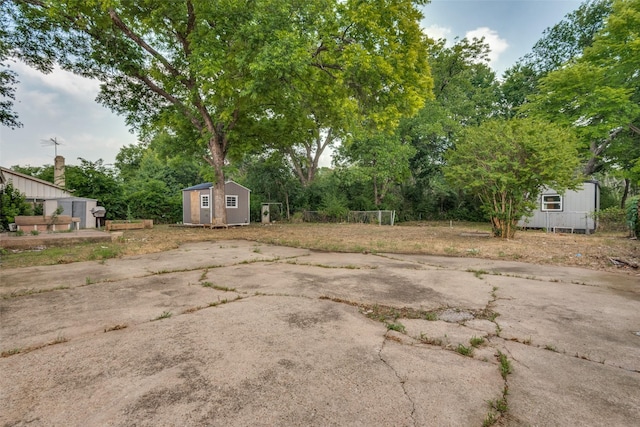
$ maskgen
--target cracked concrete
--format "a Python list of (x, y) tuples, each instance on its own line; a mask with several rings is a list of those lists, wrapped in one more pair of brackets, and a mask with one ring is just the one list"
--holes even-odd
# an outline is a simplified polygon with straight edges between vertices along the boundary
[[(640, 285), (623, 276), (584, 270), (481, 260), (407, 255), (334, 254), (236, 241), (194, 243), (163, 253), (97, 262), (3, 270), (0, 285), (0, 425), (341, 425), (454, 426), (484, 425), (492, 412), (498, 425), (636, 425), (640, 412)], [(505, 353), (514, 371), (505, 379), (501, 375), (497, 352)], [(506, 386), (508, 409), (502, 416), (489, 405), (502, 397)], [(461, 345), (472, 349), (472, 339), (476, 345), (468, 357), (457, 352)], [(389, 323), (405, 327), (402, 332), (386, 329)]]

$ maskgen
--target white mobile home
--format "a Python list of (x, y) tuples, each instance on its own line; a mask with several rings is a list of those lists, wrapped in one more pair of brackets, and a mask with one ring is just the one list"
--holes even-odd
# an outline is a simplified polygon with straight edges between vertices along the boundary
[(561, 231), (592, 233), (597, 229), (597, 223), (593, 214), (599, 210), (600, 198), (600, 188), (597, 181), (585, 181), (582, 186), (576, 190), (567, 190), (563, 195), (549, 188), (543, 190), (538, 199), (538, 205), (530, 217), (522, 218), (517, 225), (524, 228), (545, 229), (552, 232)]
[[(214, 187), (212, 183), (203, 183), (182, 190), (183, 194), (183, 223), (186, 225), (211, 225), (215, 216), (215, 210), (220, 208), (214, 205)], [(243, 186), (232, 181), (227, 181), (225, 184), (225, 206), (227, 217), (227, 225), (245, 225), (249, 224), (250, 218), (250, 190)]]

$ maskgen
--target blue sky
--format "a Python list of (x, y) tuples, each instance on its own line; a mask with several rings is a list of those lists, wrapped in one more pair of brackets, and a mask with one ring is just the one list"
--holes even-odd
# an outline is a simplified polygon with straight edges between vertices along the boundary
[[(112, 164), (120, 148), (125, 145), (136, 143), (136, 135), (130, 133), (123, 119), (94, 101), (99, 88), (99, 82), (83, 79), (59, 70), (49, 75), (43, 75), (17, 62), (11, 66), (19, 75), (20, 83), (17, 88), (15, 108), (24, 127), (14, 130), (0, 127), (0, 166), (28, 165), (37, 166), (53, 163), (54, 149), (50, 146), (43, 146), (43, 141), (55, 138), (63, 144), (58, 147), (58, 154), (65, 156), (67, 164), (79, 164), (78, 157), (91, 161), (103, 159), (104, 163)], [(426, 33), (435, 38), (443, 37), (450, 41), (458, 38), (483, 36), (492, 49), (490, 64), (499, 76), (519, 58), (528, 53), (545, 29), (556, 24), (568, 13), (578, 8), (582, 1), (568, 0), (434, 0), (422, 9), (425, 16), (422, 25)]]

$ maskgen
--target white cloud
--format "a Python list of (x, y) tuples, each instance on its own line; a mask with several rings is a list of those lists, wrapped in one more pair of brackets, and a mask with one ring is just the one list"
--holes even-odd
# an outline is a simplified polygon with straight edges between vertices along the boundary
[(445, 39), (449, 42), (450, 35), (452, 34), (451, 28), (439, 26), (434, 24), (428, 27), (423, 28), (423, 32), (431, 38), (435, 40)]
[(95, 80), (84, 78), (63, 70), (59, 68), (55, 68), (51, 73), (47, 74), (42, 73), (22, 63), (18, 62), (11, 68), (19, 74), (19, 79), (26, 84), (28, 79), (31, 84), (40, 84), (56, 91), (61, 91), (77, 98), (87, 99), (89, 96), (91, 100), (98, 94), (100, 83)]
[(498, 62), (500, 55), (508, 49), (509, 45), (506, 39), (500, 38), (498, 32), (487, 27), (480, 27), (478, 28), (467, 32), (465, 36), (467, 39), (471, 40), (475, 38), (479, 39), (484, 38), (485, 43), (489, 45), (490, 49), (488, 56), (491, 66), (495, 67), (496, 62)]

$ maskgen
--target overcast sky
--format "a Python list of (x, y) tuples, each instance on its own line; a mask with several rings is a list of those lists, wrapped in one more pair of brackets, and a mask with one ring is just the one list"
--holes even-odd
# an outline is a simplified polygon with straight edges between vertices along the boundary
[[(57, 147), (58, 154), (65, 156), (67, 164), (79, 164), (78, 157), (91, 161), (103, 160), (107, 164), (112, 164), (120, 148), (125, 145), (136, 143), (136, 135), (130, 132), (123, 119), (95, 102), (99, 86), (98, 82), (80, 78), (60, 70), (46, 76), (21, 64), (12, 64), (12, 69), (18, 72), (20, 82), (17, 88), (15, 108), (24, 127), (13, 130), (0, 126), (0, 165), (6, 167), (17, 165), (40, 166), (53, 163), (54, 146), (44, 146), (44, 142), (54, 137), (62, 144)], [(576, 9), (583, 2), (574, 0), (432, 0), (431, 4), (424, 7), (425, 18), (422, 23), (426, 33), (435, 38), (445, 38), (451, 42), (457, 37), (484, 37), (492, 48), (491, 65), (499, 76), (519, 58), (527, 54), (546, 28), (558, 23), (566, 14)]]

